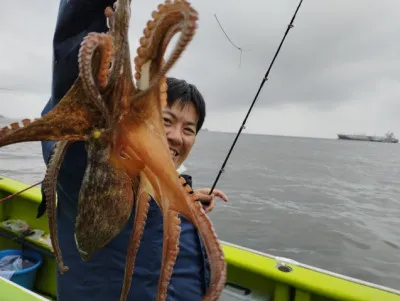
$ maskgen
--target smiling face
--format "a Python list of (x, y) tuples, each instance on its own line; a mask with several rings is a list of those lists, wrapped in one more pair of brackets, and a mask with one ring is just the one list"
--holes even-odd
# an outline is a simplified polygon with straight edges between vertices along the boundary
[(170, 151), (176, 169), (180, 166), (188, 156), (195, 141), (198, 116), (194, 105), (189, 103), (182, 105), (178, 100), (170, 107), (166, 106), (163, 111), (163, 120)]

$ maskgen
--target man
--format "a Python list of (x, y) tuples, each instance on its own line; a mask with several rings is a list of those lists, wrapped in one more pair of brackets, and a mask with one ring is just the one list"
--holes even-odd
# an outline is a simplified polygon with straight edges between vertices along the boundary
[[(78, 142), (69, 147), (59, 173), (57, 187), (58, 200), (57, 215), (57, 225), (59, 242), (65, 264), (71, 268), (63, 275), (57, 274), (57, 287), (58, 301), (85, 300), (119, 300), (124, 276), (127, 249), (133, 225), (133, 213), (123, 230), (104, 248), (96, 252), (92, 258), (86, 262), (82, 261), (77, 250), (74, 238), (74, 228), (77, 212), (78, 196), (86, 164), (86, 154), (83, 142)], [(84, 1), (78, 0), (61, 0), (54, 38), (52, 96), (42, 112), (42, 116), (53, 109), (72, 85), (78, 74), (77, 56), (81, 41), (91, 31), (103, 32), (107, 30), (104, 14), (104, 7), (112, 5), (113, 0)], [(188, 156), (205, 118), (205, 106), (203, 98), (196, 87), (182, 80), (170, 78), (168, 82), (168, 105), (163, 114), (166, 133), (173, 160), (177, 169)], [(209, 268), (203, 244), (195, 227), (182, 217), (180, 241), (180, 251), (174, 269), (168, 292), (167, 300), (201, 300), (209, 283)], [(162, 215), (154, 200), (151, 201), (141, 245), (136, 258), (135, 269), (128, 300), (155, 300), (161, 264), (163, 232)], [(209, 189), (200, 189), (194, 191), (205, 205), (205, 209), (209, 212), (214, 206), (214, 196), (208, 196)], [(48, 161), (55, 143), (46, 140), (42, 145), (44, 161)], [(220, 190), (214, 190), (214, 194), (227, 201), (227, 198)], [(191, 184), (191, 178), (186, 176), (187, 181)]]

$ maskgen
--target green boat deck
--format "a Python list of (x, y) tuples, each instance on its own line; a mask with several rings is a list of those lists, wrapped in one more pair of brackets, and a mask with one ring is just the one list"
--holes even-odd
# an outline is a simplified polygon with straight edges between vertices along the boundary
[[(226, 242), (222, 242), (228, 266), (228, 275), (227, 284), (223, 296), (219, 299), (223, 301), (238, 300), (281, 301), (400, 301), (400, 291), (376, 285), (315, 268), (306, 265), (230, 244)], [(43, 265), (38, 270), (35, 285), (35, 292), (42, 296), (36, 295), (0, 277), (0, 301), (56, 300), (55, 260), (48, 238), (48, 223), (46, 214), (37, 220), (36, 215), (37, 208), (41, 200), (40, 188), (35, 187), (7, 200), (0, 204), (0, 250), (13, 248), (20, 249), (22, 244), (28, 248), (32, 248), (41, 253), (44, 259)], [(0, 177), (0, 199), (24, 189), (29, 185), (4, 177)], [(10, 222), (17, 220), (26, 222), (29, 226), (43, 235), (30, 236), (23, 238), (9, 227)]]

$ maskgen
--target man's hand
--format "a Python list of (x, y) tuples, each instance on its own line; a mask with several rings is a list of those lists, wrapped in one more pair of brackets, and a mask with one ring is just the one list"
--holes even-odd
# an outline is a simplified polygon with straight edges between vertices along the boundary
[(214, 209), (215, 205), (215, 197), (218, 197), (224, 201), (227, 202), (229, 201), (228, 197), (220, 190), (216, 189), (214, 189), (212, 194), (210, 196), (209, 193), (211, 190), (211, 188), (199, 188), (201, 189), (194, 190), (194, 192), (197, 198), (202, 204), (203, 208), (207, 214), (208, 213), (210, 212)]

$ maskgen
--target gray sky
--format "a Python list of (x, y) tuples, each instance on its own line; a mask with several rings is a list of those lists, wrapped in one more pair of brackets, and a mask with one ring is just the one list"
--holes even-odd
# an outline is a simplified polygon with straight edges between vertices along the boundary
[[(400, 40), (398, 40), (400, 0), (304, 0), (294, 23), (295, 27), (291, 29), (247, 124), (246, 132), (285, 135), (336, 138), (337, 132), (350, 132), (374, 134), (382, 134), (390, 130), (400, 137), (400, 58)], [(298, 4), (298, 0), (263, 0), (229, 1), (193, 0), (192, 4), (200, 15), (198, 33), (169, 75), (186, 79), (199, 87), (207, 102), (207, 115), (204, 126), (212, 130), (237, 132), (283, 35)], [(34, 1), (16, 0), (7, 2), (0, 12), (0, 114), (15, 118), (38, 117), (50, 95), (52, 39), (58, 8), (58, 1), (38, 0)], [(159, 2), (154, 0), (133, 1), (130, 32), (131, 50), (135, 56), (138, 42), (147, 21)], [(239, 51), (233, 47), (225, 37), (214, 17), (214, 12), (234, 43), (245, 49), (242, 55), (242, 63), (239, 68)]]

